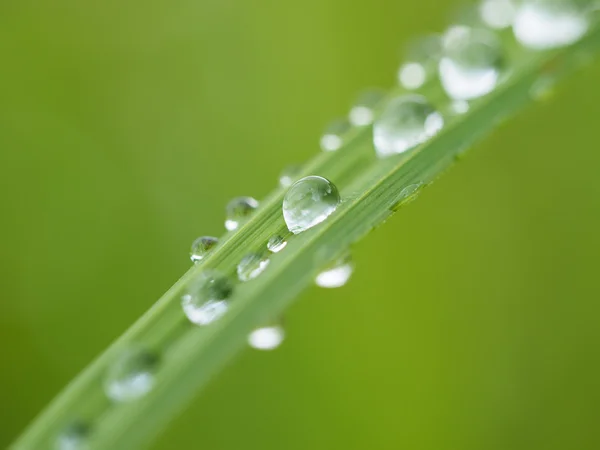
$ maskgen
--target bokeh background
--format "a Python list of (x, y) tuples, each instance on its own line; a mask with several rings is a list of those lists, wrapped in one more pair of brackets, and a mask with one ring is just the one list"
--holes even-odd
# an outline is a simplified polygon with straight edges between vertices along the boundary
[[(403, 44), (420, 33), (444, 29), (454, 4), (445, 0), (395, 1), (145, 0), (90, 2), (56, 0), (8, 2), (0, 4), (0, 233), (3, 242), (0, 257), (0, 447), (5, 447), (59, 390), (141, 314), (189, 267), (188, 246), (197, 235), (223, 233), (223, 205), (234, 195), (264, 196), (274, 185), (282, 166), (306, 160), (318, 150), (318, 136), (327, 121), (346, 112), (356, 92), (367, 86), (393, 86)], [(354, 248), (357, 270), (348, 287), (333, 291), (310, 288), (288, 313), (286, 343), (274, 353), (244, 351), (155, 443), (154, 449), (460, 449), (600, 449), (599, 261), (600, 197), (599, 176), (600, 64), (596, 63), (565, 82), (551, 100), (531, 107), (499, 129), (414, 203)]]

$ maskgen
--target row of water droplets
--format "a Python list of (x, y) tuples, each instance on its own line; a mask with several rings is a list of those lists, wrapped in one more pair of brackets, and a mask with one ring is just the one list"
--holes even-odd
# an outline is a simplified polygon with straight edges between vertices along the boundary
[[(517, 42), (527, 49), (541, 51), (572, 44), (587, 32), (590, 13), (597, 13), (598, 3), (592, 8), (573, 1), (503, 0), (484, 0), (457, 20), (444, 34), (427, 36), (410, 49), (398, 72), (399, 85), (407, 91), (416, 91), (437, 78), (450, 100), (449, 114), (462, 114), (468, 111), (470, 102), (492, 92), (500, 82), (506, 62), (503, 47), (497, 33), (511, 28)], [(337, 120), (326, 129), (320, 140), (321, 149), (326, 152), (337, 151), (345, 145), (352, 128), (372, 126), (374, 148), (379, 159), (404, 153), (427, 141), (444, 127), (444, 115), (421, 94), (411, 93), (387, 99), (384, 91), (372, 89), (360, 95), (346, 119)], [(243, 256), (236, 268), (238, 282), (244, 283), (255, 279), (268, 269), (271, 255), (285, 250), (290, 238), (322, 223), (335, 212), (342, 200), (335, 184), (323, 177), (314, 175), (298, 179), (303, 168), (294, 165), (280, 174), (279, 185), (287, 190), (282, 203), (282, 214), (289, 231), (270, 237), (263, 250)], [(104, 379), (104, 393), (113, 402), (130, 402), (143, 396), (153, 388), (159, 360), (158, 354), (141, 347), (129, 347), (109, 368)], [(236, 283), (229, 277), (213, 269), (205, 269), (181, 297), (181, 305), (186, 318), (197, 327), (210, 325), (226, 314)], [(315, 285), (326, 288), (337, 288), (347, 283), (353, 271), (353, 263), (348, 252), (315, 275)], [(284, 330), (280, 320), (273, 320), (252, 331), (248, 337), (248, 344), (255, 349), (270, 350), (278, 347), (284, 339)], [(259, 208), (259, 202), (251, 197), (237, 197), (227, 205), (225, 227), (229, 232), (237, 229)], [(83, 450), (90, 427), (77, 421), (57, 437), (55, 448), (62, 450)], [(218, 244), (218, 237), (203, 236), (193, 241), (190, 256), (193, 263), (200, 263)], [(415, 198), (423, 184), (418, 183), (405, 186), (398, 195), (398, 203), (407, 203)]]

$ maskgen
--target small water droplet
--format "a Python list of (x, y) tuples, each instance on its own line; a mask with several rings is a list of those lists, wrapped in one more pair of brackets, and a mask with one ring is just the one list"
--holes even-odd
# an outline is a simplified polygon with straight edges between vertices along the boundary
[(233, 286), (229, 279), (215, 270), (210, 270), (202, 273), (198, 279), (191, 286), (188, 292), (182, 296), (181, 302), (184, 313), (191, 322), (197, 325), (207, 325), (217, 320), (227, 312), (228, 308), (228, 299), (231, 295), (233, 291)]
[(498, 82), (503, 56), (501, 44), (493, 33), (482, 29), (474, 29), (463, 26), (455, 26), (450, 28), (444, 36), (444, 55), (440, 61), (439, 68), (439, 77), (445, 91), (454, 100), (468, 100), (480, 97), (494, 90)]
[(569, 45), (577, 41), (587, 32), (589, 23), (584, 11), (572, 1), (566, 0), (558, 1), (536, 0), (525, 0), (517, 10), (513, 26), (513, 31), (516, 38), (523, 46), (535, 50), (545, 50)]
[(253, 254), (246, 255), (239, 263), (237, 267), (237, 272), (239, 280), (245, 282), (254, 279), (266, 270), (270, 262), (268, 256), (252, 253)]
[(380, 117), (375, 121), (373, 132), (374, 145), (378, 155), (382, 157), (405, 152), (424, 142), (437, 133), (443, 126), (443, 118), (429, 103), (425, 97), (413, 94), (397, 97), (391, 100), (386, 106)]
[(132, 401), (141, 397), (148, 393), (154, 386), (155, 378), (154, 374), (158, 364), (158, 356), (142, 348), (133, 347), (125, 350), (109, 368), (104, 383), (104, 389), (106, 394), (111, 400), (119, 402), (127, 402)]
[(280, 235), (273, 235), (269, 240), (267, 244), (267, 248), (270, 252), (275, 253), (277, 253), (284, 249), (287, 245), (287, 240), (286, 242), (285, 238)]
[(302, 167), (298, 165), (293, 165), (285, 168), (281, 173), (279, 177), (279, 182), (280, 186), (285, 188), (290, 186), (298, 179), (298, 175), (301, 173)]
[(555, 77), (548, 74), (544, 74), (539, 77), (533, 84), (530, 89), (530, 94), (532, 99), (538, 101), (544, 101), (549, 99), (553, 95), (555, 86), (557, 81)]
[(321, 137), (320, 142), (321, 149), (324, 151), (335, 151), (342, 147), (344, 143), (348, 133), (351, 129), (351, 123), (346, 119), (337, 119), (329, 124), (324, 131)]
[(241, 223), (245, 220), (258, 208), (259, 204), (257, 200), (251, 197), (236, 197), (229, 202), (226, 207), (226, 217), (225, 226), (227, 230), (232, 231), (237, 229)]
[(381, 102), (385, 96), (385, 91), (378, 89), (370, 89), (361, 93), (356, 100), (351, 109), (349, 115), (349, 120), (352, 125), (357, 126), (365, 126), (369, 125), (373, 122), (375, 115), (375, 111), (377, 107)]
[(402, 64), (398, 72), (398, 81), (405, 89), (414, 90), (423, 86), (431, 77), (436, 71), (438, 62), (441, 55), (441, 40), (439, 35), (435, 34), (421, 36), (408, 45), (406, 53), (406, 62)]
[(411, 184), (403, 188), (400, 192), (394, 204), (391, 209), (395, 211), (401, 207), (413, 202), (420, 194), (425, 185), (424, 183), (420, 182)]
[(218, 242), (218, 238), (209, 236), (203, 236), (196, 239), (192, 244), (190, 255), (192, 262), (197, 263), (205, 257)]
[(315, 278), (316, 285), (323, 288), (337, 288), (345, 285), (353, 273), (354, 267), (352, 262), (351, 255), (348, 253), (322, 270)]
[(267, 325), (254, 329), (248, 336), (248, 343), (252, 348), (260, 350), (273, 350), (279, 347), (285, 338), (285, 333), (283, 327), (279, 325)]
[(317, 225), (322, 222), (336, 210), (340, 202), (340, 196), (336, 187), (331, 181), (319, 176), (309, 176), (299, 180), (290, 187), (283, 200), (283, 213), (284, 219), (288, 228), (292, 233), (297, 234), (307, 230)]
[(87, 440), (90, 432), (90, 427), (82, 422), (75, 422), (65, 428), (63, 432), (58, 435), (56, 439), (54, 449), (57, 450), (88, 450)]
[(492, 29), (503, 29), (512, 25), (515, 19), (517, 9), (514, 0), (483, 0), (480, 5), (479, 9), (479, 13), (483, 22)]
[(463, 100), (456, 100), (451, 102), (451, 111), (456, 114), (459, 115), (467, 113), (469, 109), (469, 105), (467, 101)]

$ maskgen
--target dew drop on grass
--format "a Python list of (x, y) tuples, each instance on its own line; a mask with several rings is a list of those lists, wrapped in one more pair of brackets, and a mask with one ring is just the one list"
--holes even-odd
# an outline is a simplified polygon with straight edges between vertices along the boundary
[(196, 239), (192, 244), (190, 255), (192, 262), (197, 263), (203, 259), (211, 250), (212, 248), (216, 246), (218, 242), (218, 238), (209, 236), (203, 236)]
[(214, 270), (210, 270), (202, 273), (196, 281), (191, 284), (189, 291), (182, 296), (181, 301), (183, 311), (189, 320), (196, 325), (207, 325), (217, 320), (227, 312), (228, 306), (228, 300), (233, 291), (233, 285), (227, 277)]
[(255, 253), (251, 253), (242, 258), (237, 267), (237, 274), (240, 281), (245, 282), (254, 279), (266, 270), (270, 262), (268, 256)]
[(378, 89), (370, 89), (363, 92), (358, 96), (349, 113), (349, 120), (351, 124), (358, 127), (370, 125), (373, 121), (375, 117), (375, 111), (377, 107), (381, 102), (385, 95), (385, 91)]
[(251, 197), (236, 197), (229, 202), (226, 207), (226, 217), (225, 226), (227, 230), (231, 231), (237, 229), (241, 223), (245, 220), (258, 208), (259, 204), (257, 200)]
[(566, 46), (572, 44), (578, 40), (587, 32), (589, 24), (588, 19), (583, 9), (578, 6), (575, 1), (565, 0), (558, 1), (538, 0), (524, 0), (517, 11), (513, 26), (513, 31), (517, 41), (525, 47), (535, 50), (544, 50)]
[(253, 348), (259, 350), (273, 350), (279, 347), (285, 338), (285, 333), (283, 327), (280, 325), (267, 325), (254, 329), (248, 336), (248, 344)]
[(431, 34), (419, 38), (413, 41), (408, 47), (406, 53), (406, 60), (400, 67), (397, 74), (399, 84), (406, 89), (411, 90), (419, 89), (429, 80), (436, 71), (438, 61), (441, 55), (441, 43), (440, 36), (436, 34)]
[(483, 22), (492, 29), (503, 29), (512, 25), (514, 21), (517, 11), (515, 3), (515, 0), (483, 0), (479, 7), (479, 13)]
[(459, 115), (467, 113), (469, 109), (469, 105), (467, 101), (463, 100), (456, 100), (452, 102), (451, 103), (450, 108), (453, 113)]
[(68, 426), (57, 436), (53, 450), (85, 450), (89, 449), (87, 442), (91, 428), (83, 422), (75, 422)]
[(393, 98), (386, 106), (381, 115), (375, 122), (373, 129), (374, 146), (379, 157), (384, 157), (405, 152), (424, 142), (437, 133), (443, 126), (443, 118), (423, 96), (413, 94)]
[(158, 363), (158, 356), (142, 348), (133, 347), (124, 351), (109, 368), (104, 383), (104, 389), (107, 397), (114, 401), (121, 402), (126, 402), (135, 400), (145, 395), (153, 388), (155, 380), (155, 373)]
[(348, 133), (351, 129), (351, 123), (346, 119), (337, 119), (329, 124), (325, 129), (320, 139), (320, 146), (323, 151), (335, 151), (342, 147), (344, 143)]
[(325, 178), (318, 176), (308, 176), (299, 180), (292, 185), (286, 194), (283, 201), (283, 213), (284, 219), (289, 230), (294, 234), (298, 234), (315, 226), (327, 219), (337, 208), (340, 202), (340, 196), (336, 186), (330, 181)]
[(457, 100), (471, 100), (487, 94), (494, 90), (498, 82), (502, 65), (503, 53), (501, 44), (492, 32), (482, 29), (474, 29), (464, 26), (453, 26), (445, 33), (443, 41), (443, 55), (439, 64), (439, 75), (442, 86), (450, 98)]
[(345, 285), (353, 273), (354, 267), (352, 262), (351, 255), (348, 253), (333, 263), (323, 269), (315, 278), (315, 284), (320, 287), (325, 288), (337, 288)]
[(414, 201), (418, 197), (422, 190), (425, 184), (421, 182), (417, 182), (409, 185), (403, 188), (400, 192), (394, 204), (391, 209), (395, 211), (401, 207), (406, 205)]
[(279, 185), (285, 188), (290, 186), (298, 179), (298, 175), (301, 173), (302, 168), (298, 165), (292, 165), (285, 168), (281, 173), (279, 177)]
[(287, 242), (283, 236), (276, 234), (278, 235), (274, 235), (268, 240), (267, 247), (268, 250), (273, 253), (277, 253), (284, 249), (287, 245)]

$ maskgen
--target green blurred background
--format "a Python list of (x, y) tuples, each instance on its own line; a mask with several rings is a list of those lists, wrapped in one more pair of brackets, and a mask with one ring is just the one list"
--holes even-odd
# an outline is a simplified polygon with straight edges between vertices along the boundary
[[(344, 0), (269, 1), (265, 0), (171, 0), (83, 2), (74, 0), (4, 2), (0, 7), (0, 194), (2, 250), (0, 254), (0, 334), (2, 366), (0, 373), (0, 446), (5, 448), (48, 401), (71, 379), (157, 299), (189, 266), (189, 243), (200, 234), (222, 234), (224, 204), (234, 195), (264, 196), (274, 186), (281, 167), (306, 160), (317, 151), (318, 134), (329, 120), (345, 113), (356, 92), (367, 86), (393, 86), (401, 46), (420, 33), (443, 29), (455, 2), (442, 0), (349, 2)], [(599, 300), (600, 204), (598, 126), (600, 114), (600, 64), (594, 64), (564, 83), (550, 102), (534, 106), (500, 128), (414, 203), (355, 247), (356, 273), (348, 287), (333, 291), (310, 288), (288, 313), (286, 344), (272, 354), (245, 350), (155, 443), (155, 449), (464, 449), (600, 449), (600, 354)]]

